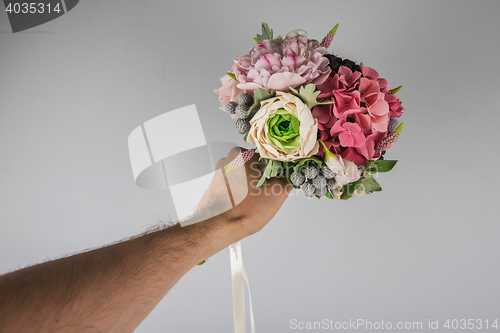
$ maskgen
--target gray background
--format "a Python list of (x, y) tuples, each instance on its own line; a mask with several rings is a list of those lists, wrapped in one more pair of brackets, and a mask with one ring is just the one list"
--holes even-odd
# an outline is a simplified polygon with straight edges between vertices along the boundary
[[(403, 136), (386, 157), (401, 160), (393, 171), (378, 178), (385, 191), (341, 203), (292, 195), (272, 222), (263, 231), (241, 242), (251, 286), (258, 332), (291, 332), (290, 320), (306, 321), (364, 319), (375, 321), (423, 321), (467, 318), (500, 320), (500, 291), (498, 201), (498, 131), (500, 104), (499, 62), (500, 1), (248, 1), (86, 1), (56, 20), (24, 32), (12, 34), (5, 11), (0, 16), (0, 273), (113, 242), (140, 232), (159, 221), (176, 220), (169, 193), (138, 188), (133, 182), (126, 139), (134, 128), (157, 115), (195, 102), (208, 140), (240, 142), (231, 119), (218, 108), (218, 98), (211, 90), (220, 86), (218, 78), (230, 68), (233, 57), (250, 49), (263, 20), (279, 35), (300, 27), (309, 31), (308, 37), (321, 39), (337, 22), (341, 24), (330, 50), (374, 68), (394, 86), (404, 85), (399, 95), (405, 107)], [(232, 332), (232, 312), (229, 257), (227, 248), (201, 267), (194, 267), (171, 291), (136, 332)]]

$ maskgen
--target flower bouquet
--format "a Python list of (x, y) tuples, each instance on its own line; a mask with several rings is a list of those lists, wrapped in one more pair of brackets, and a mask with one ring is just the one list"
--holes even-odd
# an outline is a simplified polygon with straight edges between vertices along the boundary
[(398, 120), (404, 110), (397, 94), (401, 86), (394, 89), (373, 69), (327, 52), (337, 29), (338, 23), (321, 42), (313, 39), (308, 39), (304, 30), (293, 30), (284, 37), (273, 38), (273, 31), (263, 22), (262, 31), (255, 39), (256, 45), (245, 55), (237, 56), (231, 69), (221, 78), (222, 86), (215, 90), (221, 102), (221, 109), (227, 112), (236, 122), (235, 126), (245, 140), (256, 147), (233, 161), (228, 171), (246, 162), (258, 149), (262, 170), (262, 177), (256, 186), (260, 186), (267, 178), (283, 176), (296, 188), (300, 188), (305, 196), (343, 200), (349, 199), (355, 194), (361, 195), (381, 191), (381, 187), (374, 177), (375, 173), (391, 171), (397, 161), (384, 159), (384, 154), (400, 136), (403, 126)]

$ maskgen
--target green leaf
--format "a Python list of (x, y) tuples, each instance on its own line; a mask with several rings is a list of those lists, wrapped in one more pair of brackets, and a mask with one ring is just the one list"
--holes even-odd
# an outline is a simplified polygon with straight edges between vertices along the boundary
[(254, 99), (262, 101), (275, 96), (276, 94), (276, 92), (275, 91), (271, 89), (270, 92), (267, 91), (261, 88), (258, 88), (258, 89), (254, 91)]
[(271, 173), (270, 177), (275, 177), (280, 176), (283, 170), (282, 162), (280, 161), (273, 161), (273, 164)]
[[(256, 187), (260, 187), (265, 181), (267, 178), (265, 174), (263, 174), (256, 186)], [(266, 169), (267, 171), (267, 168)]]
[(225, 73), (234, 80), (234, 81), (239, 82), (236, 77), (235, 74), (229, 72)]
[(289, 87), (293, 94), (300, 98), (308, 107), (310, 109), (317, 105), (324, 104), (330, 104), (335, 103), (331, 100), (319, 101), (317, 101), (317, 98), (320, 93), (320, 91), (315, 91), (317, 87), (313, 84), (309, 84), (304, 87), (304, 86), (301, 87), (299, 91), (291, 87)]
[(402, 87), (402, 85), (401, 85), (397, 87), (389, 90), (390, 93), (394, 95), (398, 93)]
[(262, 25), (262, 35), (257, 34), (257, 38), (256, 36), (257, 42), (260, 42), (264, 40), (271, 39), (273, 38), (273, 30), (269, 28), (268, 24), (263, 22)]
[(274, 97), (277, 93), (272, 89), (268, 92), (262, 88), (258, 88), (258, 89), (254, 91), (254, 103), (248, 112), (247, 119), (250, 120), (257, 112), (260, 108), (261, 104), (261, 102), (267, 99)]
[(365, 165), (365, 170), (363, 174), (363, 176), (367, 174), (367, 173), (374, 174), (375, 174), (379, 171), (375, 168), (372, 168), (373, 164), (376, 161), (369, 161), (371, 162), (366, 161), (364, 167)]
[(205, 263), (207, 263), (205, 262), (209, 259), (206, 259), (197, 264), (199, 266), (203, 265)]
[(382, 191), (382, 188), (378, 182), (371, 176), (366, 176), (368, 177), (365, 177), (361, 184), (362, 189), (367, 192), (375, 192)]
[(333, 201), (334, 198), (332, 194), (331, 194), (329, 190), (328, 189), (325, 195), (328, 199), (332, 199)]
[(312, 156), (310, 157), (301, 159), (294, 167), (294, 172), (298, 173), (300, 169), (301, 166), (305, 163), (309, 161), (313, 161), (320, 167), (321, 167), (323, 162), (319, 158)]
[(351, 198), (356, 190), (360, 187), (362, 182), (363, 182), (364, 178), (361, 178), (357, 180), (357, 181), (346, 184), (342, 187), (342, 191), (341, 200), (347, 200)]
[(372, 174), (388, 172), (392, 170), (398, 161), (396, 160), (377, 160), (372, 162), (366, 170), (368, 173)]
[(268, 179), (272, 177), (276, 177), (280, 175), (283, 169), (282, 163), (283, 162), (270, 159), (263, 159), (267, 161), (267, 164), (262, 176), (256, 186), (259, 187), (264, 183), (266, 179)]

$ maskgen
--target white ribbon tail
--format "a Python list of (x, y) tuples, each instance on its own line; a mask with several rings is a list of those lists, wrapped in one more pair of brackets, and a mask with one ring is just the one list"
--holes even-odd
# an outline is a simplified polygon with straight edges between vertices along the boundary
[(246, 333), (245, 304), (244, 284), (243, 281), (245, 282), (248, 290), (250, 311), (250, 315), (251, 333), (255, 333), (255, 327), (251, 296), (248, 278), (242, 257), (241, 243), (239, 241), (236, 243), (231, 245), (229, 249), (230, 253), (231, 270), (232, 280), (233, 307), (234, 321), (234, 333)]

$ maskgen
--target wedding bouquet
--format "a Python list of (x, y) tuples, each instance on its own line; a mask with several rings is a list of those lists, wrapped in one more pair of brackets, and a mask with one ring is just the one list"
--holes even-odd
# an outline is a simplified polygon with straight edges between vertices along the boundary
[(256, 147), (238, 158), (230, 167), (235, 168), (247, 161), (257, 149), (262, 167), (262, 177), (256, 186), (260, 186), (267, 178), (283, 176), (296, 188), (300, 188), (305, 196), (327, 197), (346, 200), (355, 195), (368, 194), (383, 190), (373, 176), (378, 173), (391, 171), (397, 161), (384, 159), (384, 154), (400, 136), (403, 126), (398, 120), (404, 109), (396, 94), (402, 86), (392, 89), (388, 83), (373, 69), (327, 52), (337, 29), (338, 23), (321, 42), (313, 39), (308, 39), (304, 30), (293, 30), (284, 37), (273, 38), (273, 31), (263, 22), (262, 33), (255, 38), (256, 45), (245, 55), (237, 56), (231, 69), (221, 78), (222, 86), (215, 90), (221, 102), (221, 108), (236, 120), (236, 128), (245, 140)]

